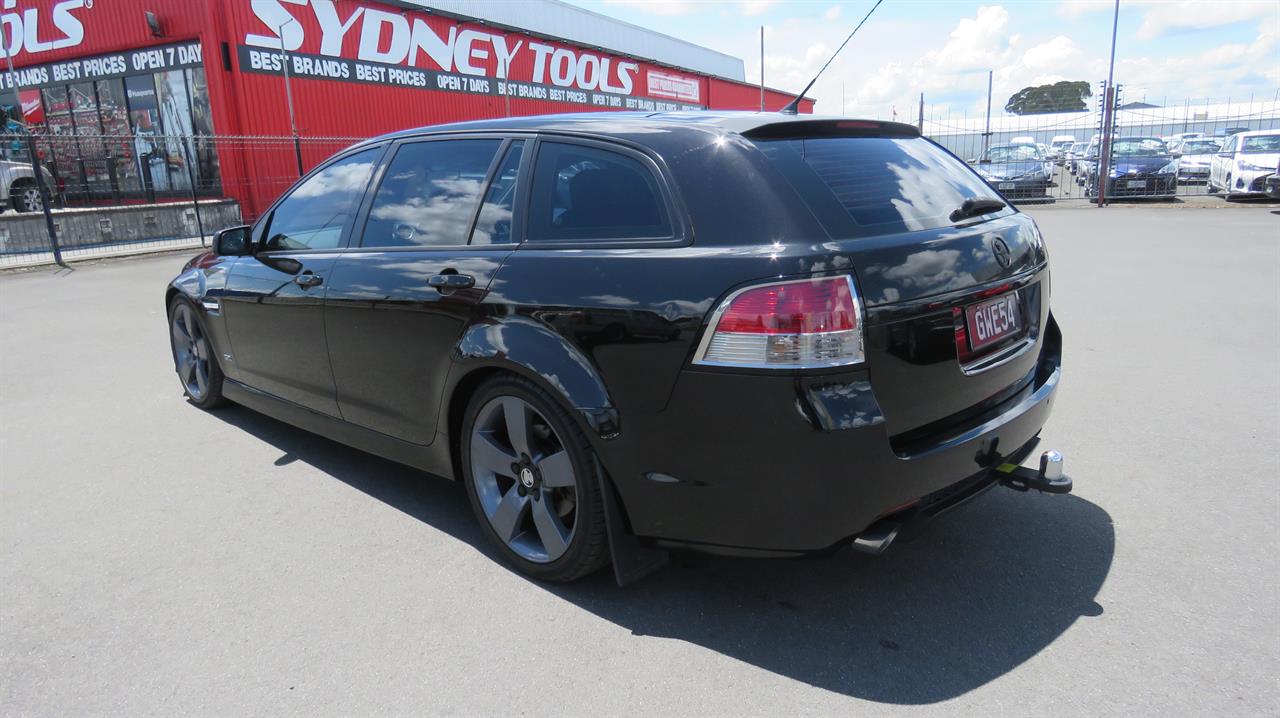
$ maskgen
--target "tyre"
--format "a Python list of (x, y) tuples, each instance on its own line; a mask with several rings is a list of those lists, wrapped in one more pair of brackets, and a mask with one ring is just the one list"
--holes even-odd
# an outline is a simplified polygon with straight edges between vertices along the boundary
[(190, 301), (176, 296), (170, 303), (169, 316), (171, 347), (177, 373), (185, 394), (191, 403), (203, 409), (211, 409), (226, 403), (222, 393), (223, 374), (213, 352), (203, 320)]
[(18, 212), (36, 212), (43, 211), (44, 205), (39, 191), (35, 184), (30, 182), (18, 182), (11, 188), (10, 195), (12, 206)]
[(483, 383), (472, 398), (464, 415), (461, 437), (461, 460), (464, 482), (473, 509), (482, 526), (507, 561), (530, 577), (553, 582), (570, 582), (604, 567), (609, 558), (598, 462), (583, 432), (559, 402), (533, 383), (515, 376), (500, 376)]

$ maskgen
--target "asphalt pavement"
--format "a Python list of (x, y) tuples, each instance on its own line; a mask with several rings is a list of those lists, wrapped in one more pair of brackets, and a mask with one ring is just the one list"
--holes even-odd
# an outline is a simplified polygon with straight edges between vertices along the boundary
[(686, 554), (638, 585), (618, 590), (607, 573), (570, 586), (539, 585), (505, 568), (485, 542), (459, 486), (343, 447), (240, 408), (205, 413), (183, 402), (169, 354), (161, 291), (186, 258), (173, 254), (0, 275), (0, 713), (7, 715), (713, 715), (1277, 715), (1280, 710), (1280, 376), (1280, 217), (1275, 206), (1230, 209), (1031, 208), (1048, 239), (1054, 269), (1052, 303), (1064, 333), (1065, 377), (1042, 447), (1062, 450), (1077, 489), (1068, 497), (995, 490), (882, 556), (764, 562)]

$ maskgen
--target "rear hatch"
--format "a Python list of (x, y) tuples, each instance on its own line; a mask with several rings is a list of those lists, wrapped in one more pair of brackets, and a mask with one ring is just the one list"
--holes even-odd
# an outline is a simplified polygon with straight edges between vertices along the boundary
[(1032, 384), (1048, 309), (1048, 277), (1045, 251), (1037, 228), (1030, 218), (1009, 207), (967, 217), (952, 214), (971, 199), (1001, 199), (998, 193), (963, 162), (906, 126), (891, 123), (814, 121), (771, 125), (747, 134), (781, 172), (831, 237), (814, 248), (813, 265), (852, 270), (866, 314), (864, 337), (867, 367), (896, 449), (908, 455), (977, 421)]

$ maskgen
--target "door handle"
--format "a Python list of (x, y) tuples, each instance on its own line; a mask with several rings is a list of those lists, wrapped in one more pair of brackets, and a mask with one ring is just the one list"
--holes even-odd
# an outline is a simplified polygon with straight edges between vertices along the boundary
[(454, 273), (444, 273), (432, 276), (428, 280), (428, 285), (442, 291), (469, 288), (475, 286), (475, 279), (473, 276)]
[(310, 288), (320, 285), (323, 281), (323, 276), (308, 272), (296, 276), (292, 279), (294, 283), (304, 288)]

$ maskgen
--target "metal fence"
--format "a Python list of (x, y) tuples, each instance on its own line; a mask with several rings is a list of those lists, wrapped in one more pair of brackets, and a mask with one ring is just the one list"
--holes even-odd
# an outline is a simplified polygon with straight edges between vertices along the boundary
[[(11, 125), (11, 132), (0, 136), (0, 239), (0, 267), (13, 267), (92, 257), (207, 246), (217, 229), (253, 220), (308, 169), (363, 137), (176, 136), (153, 134), (114, 135), (83, 133), (29, 136)], [(34, 149), (44, 186), (40, 187), (30, 158)]]
[[(1012, 115), (1002, 112), (990, 115), (958, 113), (938, 107), (923, 106), (916, 121), (923, 133), (973, 164), (1016, 202), (1098, 201), (1099, 190), (1109, 200), (1166, 201), (1189, 201), (1193, 198), (1212, 203), (1258, 193), (1261, 174), (1252, 171), (1247, 179), (1219, 174), (1211, 191), (1208, 180), (1214, 157), (1230, 134), (1251, 130), (1280, 130), (1280, 102), (1276, 98), (1212, 99), (1148, 102), (1127, 102), (1119, 85), (1113, 100), (1111, 168), (1117, 170), (1106, 183), (1098, 178), (1098, 162), (1102, 146), (1106, 89), (1100, 86), (1084, 112)], [(1028, 151), (1009, 148), (1028, 144), (1038, 145), (1046, 168), (1044, 188), (1024, 179), (1035, 167), (1027, 160)], [(1141, 138), (1160, 142), (1141, 142)]]
[[(0, 134), (0, 205), (0, 268), (161, 249), (207, 246), (214, 231), (229, 225), (253, 221), (305, 171), (363, 137), (176, 136), (153, 134), (101, 134), (78, 131), (30, 135), (12, 121), (7, 134)], [(1179, 101), (1159, 107), (1151, 103), (1126, 103), (1121, 92), (1114, 100), (1112, 136), (1119, 139), (1111, 154), (1119, 176), (1104, 184), (1097, 178), (1106, 91), (1100, 88), (1087, 112), (968, 116), (922, 105), (917, 121), (925, 134), (976, 166), (1008, 197), (1018, 203), (1097, 200), (1099, 189), (1116, 198), (1222, 201), (1207, 195), (1206, 177), (1219, 141), (1242, 130), (1280, 130), (1280, 101), (1273, 99)], [(31, 159), (33, 151), (43, 169), (44, 193), (40, 191)], [(1023, 176), (1036, 170), (1044, 180), (1028, 190)], [(1129, 162), (1125, 154), (1155, 153), (1154, 159)], [(1220, 179), (1218, 190), (1247, 191), (1255, 187), (1228, 187)], [(1123, 142), (1123, 138), (1150, 138), (1146, 145)], [(1135, 174), (1135, 167), (1145, 167), (1156, 174)]]

